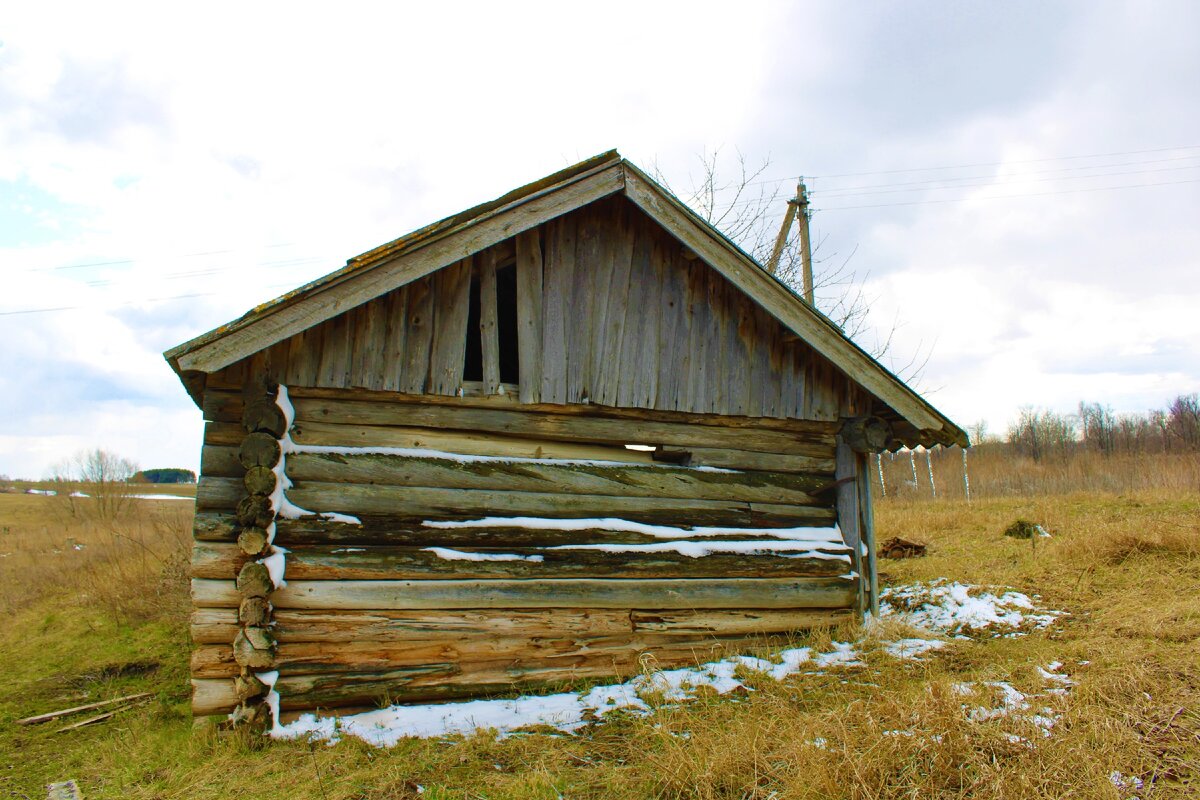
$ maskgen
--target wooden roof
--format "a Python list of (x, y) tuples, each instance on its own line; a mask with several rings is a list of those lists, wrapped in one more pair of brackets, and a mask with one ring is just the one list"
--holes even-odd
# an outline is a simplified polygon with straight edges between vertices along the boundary
[(622, 193), (689, 249), (851, 378), (894, 411), (897, 420), (911, 435), (898, 437), (907, 444), (969, 444), (965, 433), (851, 340), (831, 320), (810, 305), (707, 222), (614, 150), (597, 156), (413, 232), (350, 259), (344, 267), (255, 308), (239, 318), (167, 351), (164, 355), (198, 402), (199, 374), (211, 373), (299, 332), (531, 228), (606, 196)]

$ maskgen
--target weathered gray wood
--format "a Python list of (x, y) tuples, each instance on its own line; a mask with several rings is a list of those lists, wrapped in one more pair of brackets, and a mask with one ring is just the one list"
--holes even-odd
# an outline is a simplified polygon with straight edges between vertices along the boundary
[[(505, 395), (484, 396), (480, 382), (464, 382), (463, 396), (451, 397), (426, 394), (416, 395), (397, 392), (369, 391), (353, 388), (341, 389), (301, 386), (288, 386), (289, 395), (293, 400), (302, 399), (375, 402), (395, 406), (428, 406), (446, 409), (469, 408), (510, 411), (564, 417), (591, 417), (614, 420), (654, 421), (720, 428), (733, 428), (760, 431), (778, 431), (797, 436), (833, 437), (841, 427), (839, 422), (759, 417), (742, 417), (649, 409), (612, 407), (595, 404), (583, 405), (521, 404), (514, 391)], [(468, 391), (473, 385), (478, 391)]]
[(293, 400), (298, 422), (333, 422), (349, 425), (394, 425), (489, 432), (504, 436), (595, 443), (640, 443), (689, 447), (730, 448), (771, 453), (784, 453), (828, 458), (832, 456), (834, 427), (822, 430), (788, 431), (765, 428), (704, 426), (645, 419), (538, 413), (507, 408), (450, 407), (431, 404), (401, 404), (295, 396)]
[(879, 613), (879, 597), (877, 559), (878, 555), (874, 530), (871, 474), (867, 455), (857, 454), (857, 477), (861, 524), (860, 536), (863, 543), (865, 575), (867, 594), (867, 604), (871, 614), (877, 617)]
[(243, 412), (243, 425), (247, 433), (262, 432), (277, 438), (281, 437), (286, 430), (286, 421), (282, 412), (273, 399), (263, 399), (255, 401), (245, 406)]
[(469, 257), (434, 274), (435, 295), (434, 332), (430, 360), (431, 391), (437, 394), (453, 396), (458, 394), (462, 383), (466, 341), (470, 282), (473, 259)]
[(594, 460), (630, 463), (652, 463), (652, 457), (646, 452), (627, 449), (621, 445), (595, 445), (571, 442), (518, 438), (465, 431), (383, 426), (351, 425), (305, 422), (292, 430), (293, 441), (301, 445), (352, 447), (392, 447), (439, 451), (459, 454), (516, 458)]
[(535, 229), (516, 235), (516, 273), (520, 402), (525, 403), (541, 402), (543, 337), (543, 259), (539, 231)]
[(334, 317), (322, 326), (323, 344), (316, 383), (320, 386), (335, 387), (350, 386), (349, 380), (351, 351), (349, 310)]
[[(238, 450), (236, 446), (214, 446), (205, 444), (202, 448), (200, 474), (204, 476), (241, 478), (244, 474), (245, 470), (239, 460)], [(260, 434), (269, 438), (269, 434)]]
[(812, 518), (818, 501), (809, 506), (710, 500), (589, 495), (567, 495), (551, 492), (525, 492), (392, 486), (306, 481), (297, 483), (288, 492), (288, 499), (303, 508), (325, 512), (338, 512), (353, 515), (388, 515), (416, 519), (466, 519), (490, 516), (537, 516), (553, 518), (618, 518), (654, 524), (677, 524), (682, 520), (698, 525), (775, 528), (796, 526)]
[(269, 572), (264, 565), (256, 562), (247, 562), (242, 565), (236, 579), (236, 589), (240, 593), (239, 604), (241, 598), (257, 597), (261, 598), (271, 594), (275, 587), (271, 580)]
[(750, 260), (727, 246), (674, 200), (659, 192), (648, 178), (635, 167), (626, 163), (625, 195), (682, 242), (746, 293), (774, 317), (799, 335), (822, 355), (846, 366), (860, 383), (921, 429), (941, 429), (941, 422), (924, 401), (856, 347), (831, 323), (796, 301), (794, 294)]
[[(276, 609), (445, 609), (577, 607), (582, 608), (843, 608), (853, 605), (857, 582), (846, 578), (771, 578), (767, 579), (657, 579), (635, 580), (575, 579), (459, 581), (450, 580), (392, 581), (288, 581), (288, 585), (274, 592), (270, 600)], [(196, 607), (236, 607), (242, 599), (233, 581), (192, 579), (192, 596)]]
[[(206, 511), (233, 511), (245, 496), (245, 492), (240, 479), (204, 476), (203, 474), (197, 482), (196, 505), (197, 510)], [(245, 524), (253, 524), (251, 520)], [(254, 517), (249, 520), (258, 518)]]
[[(728, 578), (828, 576), (846, 573), (850, 567), (848, 552), (839, 547), (826, 547), (827, 558), (803, 557), (799, 554), (718, 554), (696, 557), (670, 552), (611, 552), (576, 548), (556, 549), (533, 547), (505, 548), (465, 548), (453, 552), (515, 557), (511, 560), (470, 560), (466, 558), (446, 558), (426, 548), (385, 546), (355, 547), (323, 545), (291, 547), (287, 556), (287, 580), (314, 580), (529, 579), (585, 577), (624, 578), (670, 577), (685, 578)], [(198, 543), (193, 550), (192, 577), (221, 580), (237, 573), (247, 557), (237, 546), (217, 543)]]
[[(278, 610), (273, 617), (273, 632), (280, 643), (311, 642), (366, 642), (425, 641), (445, 637), (456, 641), (471, 637), (528, 639), (543, 635), (550, 629), (567, 638), (607, 636), (630, 632), (722, 637), (780, 634), (820, 626), (833, 626), (850, 618), (850, 609), (585, 609), (558, 608), (542, 610), (501, 610), (407, 611), (366, 610), (362, 611)], [(191, 615), (191, 637), (198, 644), (229, 644), (240, 629), (233, 609), (197, 608)]]
[(387, 294), (381, 301), (385, 303), (385, 337), (382, 349), (382, 382), (380, 388), (392, 391), (399, 391), (404, 385), (404, 369), (407, 347), (408, 305), (408, 287), (402, 287)]
[[(481, 254), (479, 268), (480, 326), (478, 333), (481, 339), (482, 367), (482, 379), (485, 393), (491, 395), (499, 393), (500, 383), (500, 359), (497, 300), (496, 252), (493, 248)], [(467, 334), (474, 335), (475, 331)]]
[(547, 248), (544, 269), (543, 311), (544, 315), (541, 399), (543, 403), (562, 404), (567, 403), (567, 326), (574, 321), (567, 316), (566, 302), (569, 295), (574, 268), (575, 248), (573, 219), (568, 216), (552, 221), (545, 226)]
[(433, 277), (429, 276), (413, 282), (407, 288), (408, 309), (407, 314), (406, 345), (404, 359), (402, 391), (414, 394), (423, 394), (430, 386), (430, 357), (434, 333), (435, 315), (435, 297)]
[(281, 446), (278, 438), (266, 433), (251, 433), (243, 441), (238, 450), (238, 462), (243, 468), (260, 467), (270, 468), (278, 464), (281, 453)]
[(275, 489), (278, 482), (274, 471), (268, 467), (257, 466), (247, 469), (242, 479), (247, 493), (251, 494), (270, 495)]
[(892, 437), (891, 425), (885, 420), (876, 416), (865, 416), (845, 420), (840, 433), (841, 437), (851, 449), (858, 453), (875, 453), (882, 452)]
[[(375, 545), (465, 548), (480, 547), (504, 548), (566, 545), (571, 544), (644, 544), (662, 541), (666, 538), (682, 540), (711, 538), (706, 534), (681, 528), (659, 529), (658, 535), (648, 532), (613, 531), (600, 528), (565, 530), (540, 527), (535, 528), (457, 525), (448, 528), (423, 525), (420, 520), (360, 514), (361, 524), (336, 522), (316, 517), (276, 520), (275, 543), (288, 548), (306, 545), (329, 545), (352, 546)], [(210, 512), (200, 512), (195, 532), (197, 541), (234, 543), (238, 534), (233, 516)], [(798, 524), (815, 527), (831, 527), (835, 521), (833, 508), (796, 507), (796, 512), (808, 515)], [(719, 535), (722, 540), (756, 540), (767, 538), (759, 529), (732, 529)], [(563, 526), (574, 526), (568, 519)]]
[(659, 337), (659, 325), (661, 284), (651, 262), (652, 252), (652, 240), (641, 227), (634, 224), (631, 228), (632, 242), (628, 286), (623, 305), (624, 317), (620, 332), (620, 349), (615, 357), (622, 366), (616, 377), (618, 387), (616, 401), (610, 405), (645, 408), (654, 407), (658, 362), (660, 356)]
[(567, 217), (575, 226), (575, 255), (568, 292), (562, 299), (568, 304), (563, 314), (566, 319), (567, 351), (566, 357), (567, 395), (567, 403), (591, 403), (591, 331), (594, 319), (590, 307), (598, 299), (593, 296), (590, 271), (599, 259), (598, 253), (602, 238), (595, 210), (589, 207)]
[(865, 602), (866, 598), (863, 585), (865, 572), (862, 555), (862, 543), (860, 523), (860, 502), (858, 482), (856, 454), (846, 443), (839, 441), (837, 452), (837, 467), (836, 476), (839, 483), (837, 488), (836, 505), (838, 526), (842, 533), (843, 540), (851, 550), (855, 571), (859, 576), (855, 582), (857, 587), (855, 608), (861, 613), (866, 610)]
[(409, 245), (366, 266), (344, 271), (334, 279), (326, 281), (318, 291), (288, 303), (278, 304), (234, 325), (230, 325), (172, 349), (166, 354), (183, 370), (214, 371), (399, 286), (410, 283), (453, 262), (463, 254), (477, 252), (564, 213), (622, 189), (624, 178), (622, 164), (603, 164), (457, 225), (438, 230), (434, 236), (416, 239)]
[(693, 466), (705, 466), (741, 470), (758, 470), (770, 472), (832, 473), (834, 469), (834, 459), (830, 457), (820, 457), (704, 447), (685, 447), (681, 448), (667, 448), (667, 452), (677, 450), (688, 454), (687, 463)]
[(267, 663), (280, 671), (280, 677), (380, 673), (441, 663), (455, 665), (461, 674), (494, 674), (502, 664), (505, 675), (591, 667), (611, 670), (615, 664), (631, 667), (643, 653), (676, 658), (682, 653), (711, 657), (722, 655), (733, 642), (701, 634), (689, 636), (631, 631), (627, 629), (608, 636), (568, 638), (553, 635), (553, 627), (534, 637), (500, 638), (495, 636), (445, 637), (424, 641), (375, 642), (363, 641), (339, 643), (305, 642), (280, 645), (272, 658), (270, 652), (222, 645), (201, 646), (192, 654), (191, 674), (196, 679), (234, 678), (242, 658)]
[(557, 463), (486, 461), (461, 461), (448, 458), (428, 458), (381, 454), (292, 453), (287, 460), (287, 475), (294, 481), (338, 482), (403, 486), (667, 498), (720, 500), (808, 505), (823, 503), (811, 493), (831, 482), (826, 474), (718, 471), (656, 464), (632, 465), (563, 462)]

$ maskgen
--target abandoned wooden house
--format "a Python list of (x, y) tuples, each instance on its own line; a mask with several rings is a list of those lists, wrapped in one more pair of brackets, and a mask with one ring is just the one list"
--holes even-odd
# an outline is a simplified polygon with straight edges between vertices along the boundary
[(963, 432), (843, 335), (842, 331), (640, 170), (611, 151), (371, 250), (336, 271), (165, 353), (206, 420), (196, 512), (193, 566), (193, 713), (263, 720), (268, 705), (287, 711), (358, 708), (523, 690), (574, 679), (625, 675), (645, 667), (695, 663), (744, 641), (859, 616), (877, 605), (867, 454), (904, 445), (967, 444)]

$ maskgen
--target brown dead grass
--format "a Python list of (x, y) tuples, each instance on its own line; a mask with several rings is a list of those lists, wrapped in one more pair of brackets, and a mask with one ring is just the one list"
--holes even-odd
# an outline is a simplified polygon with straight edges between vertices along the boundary
[[(69, 596), (87, 572), (115, 576), (106, 558), (74, 562), (75, 572), (58, 571), (31, 557), (44, 597), (22, 596), (9, 630), (0, 632), (0, 755), (0, 795), (38, 796), (45, 781), (75, 777), (91, 798), (312, 798), (321, 800), (487, 798), (694, 798), (701, 800), (820, 798), (887, 799), (1130, 798), (1110, 781), (1112, 771), (1143, 780), (1142, 798), (1194, 798), (1200, 794), (1200, 557), (1200, 497), (1189, 491), (1156, 489), (1122, 494), (1077, 492), (1045, 496), (980, 498), (974, 502), (891, 498), (877, 505), (878, 538), (900, 536), (930, 545), (926, 558), (880, 562), (885, 585), (945, 577), (969, 583), (1013, 586), (1069, 614), (1049, 630), (1022, 638), (956, 642), (922, 662), (902, 662), (868, 651), (865, 668), (797, 676), (781, 683), (748, 675), (753, 692), (677, 705), (662, 702), (649, 718), (624, 715), (574, 736), (542, 732), (497, 739), (487, 734), (405, 742), (383, 751), (351, 739), (334, 746), (192, 734), (186, 710), (186, 644), (173, 637), (152, 638), (155, 622), (100, 628), (107, 608), (87, 617)], [(106, 725), (61, 738), (42, 730), (12, 730), (4, 721), (66, 703), (44, 676), (69, 672), (73, 687), (98, 664), (135, 662), (151, 655), (165, 665), (154, 680), (174, 680), (159, 703)], [(1005, 680), (1059, 717), (1049, 738), (1017, 716), (970, 723), (955, 684)], [(1078, 683), (1066, 697), (1049, 696), (1036, 667), (1055, 661)], [(1002, 534), (1017, 517), (1037, 522), (1051, 533), (1050, 539), (1016, 540)], [(186, 588), (168, 583), (180, 602), (158, 617), (183, 630)], [(894, 622), (870, 632), (865, 646), (911, 632)], [(820, 646), (851, 631), (819, 631), (795, 643)], [(47, 546), (35, 521), (30, 548)], [(106, 691), (136, 690), (135, 676)], [(15, 509), (0, 495), (0, 516)]]
[(175, 603), (187, 581), (192, 505), (181, 501), (129, 501), (122, 513), (109, 519), (97, 512), (86, 498), (49, 497), (19, 493), (0, 493), (0, 606), (0, 613), (7, 613), (55, 597), (93, 603), (123, 622), (142, 620), (162, 613), (164, 597)]

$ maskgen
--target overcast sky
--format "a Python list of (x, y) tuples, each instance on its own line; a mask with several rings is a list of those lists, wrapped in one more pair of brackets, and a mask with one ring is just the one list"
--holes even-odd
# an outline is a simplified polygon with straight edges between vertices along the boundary
[(720, 149), (724, 174), (732, 174), (738, 151), (753, 165), (770, 160), (758, 186), (788, 192), (798, 174), (812, 177), (815, 231), (830, 268), (847, 254), (872, 301), (872, 325), (896, 331), (889, 356), (901, 367), (917, 352), (929, 360), (919, 384), (934, 404), (964, 426), (983, 418), (998, 433), (1024, 404), (1068, 411), (1085, 398), (1127, 412), (1162, 406), (1176, 394), (1200, 390), (1200, 4), (1122, 2), (1076, 3), (538, 3), (329, 5), (305, 12), (299, 4), (20, 4), (0, 16), (0, 475), (38, 477), (82, 447), (101, 446), (151, 466), (197, 467), (202, 421), (160, 353), (403, 233), (611, 147), (686, 189), (701, 154)]

